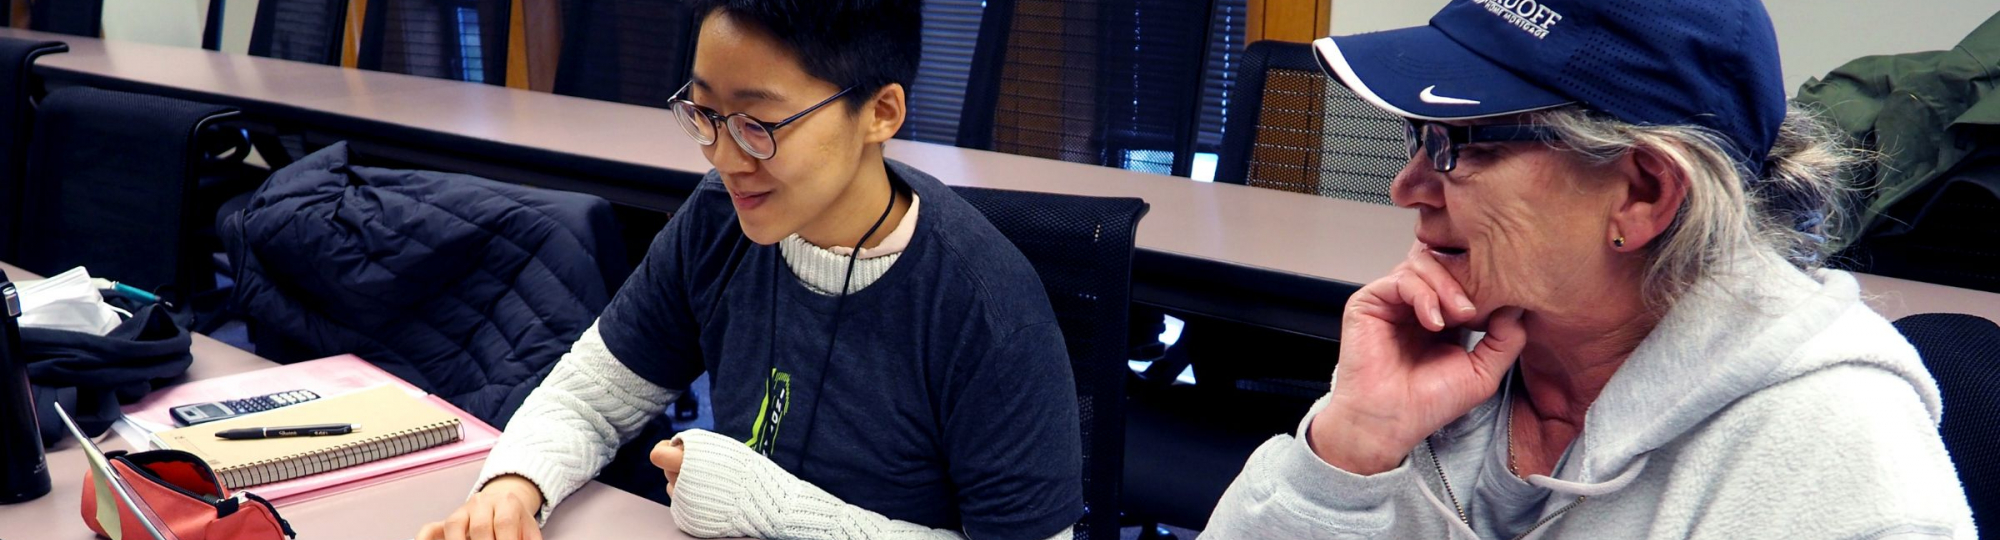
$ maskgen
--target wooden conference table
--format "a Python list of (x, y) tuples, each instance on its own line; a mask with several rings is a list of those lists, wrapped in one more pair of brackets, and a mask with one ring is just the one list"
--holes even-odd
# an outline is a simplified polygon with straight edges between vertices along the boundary
[[(292, 524), (301, 539), (401, 540), (412, 537), (423, 524), (445, 518), (463, 502), (482, 465), (481, 460), (331, 496), (281, 507), (278, 512)], [(690, 538), (677, 529), (667, 507), (594, 481), (564, 501), (544, 531), (549, 539), (641, 538), (670, 539)], [(66, 439), (49, 452), (47, 459), (54, 487), (53, 492), (26, 503), (0, 505), (0, 537), (9, 540), (87, 540), (95, 537), (81, 518), (81, 481), (88, 466), (82, 449), (75, 441)], [(261, 357), (198, 334), (193, 337), (192, 354), (194, 361), (183, 378), (188, 381), (222, 376), (277, 365)], [(97, 443), (107, 450), (132, 448), (121, 438), (110, 432)], [(0, 268), (13, 281), (38, 277), (2, 262)]]
[[(0, 29), (0, 36), (65, 41), (72, 50), (39, 58), (34, 71), (53, 85), (80, 84), (231, 105), (315, 142), (349, 140), (359, 154), (522, 183), (596, 194), (620, 203), (671, 212), (710, 166), (665, 110), (472, 83), (349, 69), (194, 49)], [(1153, 206), (1138, 231), (1133, 294), (1138, 303), (1337, 340), (1342, 305), (1357, 286), (1388, 273), (1414, 241), (1415, 212), (1386, 206), (925, 143), (890, 141), (887, 156), (916, 166), (953, 185), (1085, 195), (1139, 197)], [(2000, 295), (1864, 275), (1862, 282), (1884, 313), (1969, 312), (2000, 321)]]

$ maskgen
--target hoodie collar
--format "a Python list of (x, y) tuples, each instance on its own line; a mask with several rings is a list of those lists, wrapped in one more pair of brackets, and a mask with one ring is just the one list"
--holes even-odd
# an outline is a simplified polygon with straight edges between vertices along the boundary
[[(1909, 345), (1891, 326), (1861, 303), (1856, 281), (1846, 272), (1823, 270), (1808, 274), (1767, 252), (1741, 249), (1740, 254), (1687, 292), (1623, 364), (1588, 411), (1580, 441), (1583, 459), (1572, 480), (1547, 479), (1536, 484), (1559, 491), (1585, 495), (1608, 493), (1629, 484), (1645, 466), (1647, 453), (1676, 440), (1739, 398), (1816, 370), (1842, 363), (1872, 364), (1903, 376), (1916, 388), (1936, 422), (1940, 408), (1934, 384)], [(1808, 344), (1846, 317), (1861, 317), (1839, 332), (1845, 335), (1841, 347), (1815, 347)]]

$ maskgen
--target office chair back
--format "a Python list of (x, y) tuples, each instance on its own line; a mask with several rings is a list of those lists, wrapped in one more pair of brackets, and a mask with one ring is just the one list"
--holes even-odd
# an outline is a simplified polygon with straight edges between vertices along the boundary
[(1124, 466), (1125, 383), (1129, 373), (1126, 355), (1127, 315), (1130, 303), (1131, 269), (1137, 224), (1150, 207), (1137, 198), (1104, 198), (959, 187), (956, 192), (975, 207), (1028, 258), (1043, 283), (1062, 332), (1076, 382), (1083, 443), (1085, 515), (1075, 531), (1080, 540), (1118, 539), (1118, 506)]
[(1390, 205), (1389, 188), (1396, 174), (1408, 161), (1402, 120), (1365, 102), (1338, 81), (1328, 77), (1316, 63), (1310, 45), (1275, 41), (1260, 41), (1249, 44), (1237, 78), (1240, 87), (1231, 103), (1215, 181)]
[(29, 3), (29, 28), (33, 30), (96, 38), (102, 37), (103, 0), (37, 0)]
[(339, 65), (349, 6), (348, 0), (260, 0), (257, 5), (248, 52), (254, 56), (275, 58), (326, 65)]
[(21, 212), (24, 199), (26, 155), (34, 124), (33, 98), (40, 90), (40, 81), (31, 71), (34, 61), (42, 55), (67, 51), (67, 45), (56, 41), (26, 40), (0, 37), (0, 70), (0, 260), (18, 261), (17, 253), (19, 236), (24, 227)]
[(362, 34), (357, 53), (357, 68), (505, 86), (511, 6), (510, 0), (372, 0), (366, 3)]
[(40, 105), (28, 154), (19, 267), (50, 276), (80, 265), (87, 266), (93, 276), (112, 279), (157, 293), (174, 303), (211, 288), (214, 281), (210, 259), (191, 237), (207, 220), (195, 216), (190, 203), (204, 155), (199, 140), (208, 125), (235, 114), (234, 109), (162, 97), (79, 87), (52, 91)]
[(1895, 322), (1895, 326), (1914, 346), (1938, 384), (1944, 410), (1939, 430), (1958, 474), (1978, 529), (1991, 532), (2000, 526), (2000, 445), (1995, 445), (1996, 435), (2000, 435), (2000, 325), (1973, 315), (1936, 313), (1909, 316)]
[(1190, 170), (1212, 1), (1160, 0), (989, 0), (981, 24), (959, 126), (958, 146), (1183, 176)]
[(554, 93), (665, 109), (676, 90), (686, 81), (690, 69), (697, 21), (689, 8), (680, 0), (563, 0), (563, 45), (553, 87)]

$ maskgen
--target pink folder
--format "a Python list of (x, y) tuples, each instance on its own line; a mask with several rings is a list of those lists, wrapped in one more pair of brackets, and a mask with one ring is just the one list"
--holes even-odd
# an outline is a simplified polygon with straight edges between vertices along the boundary
[(395, 385), (461, 418), (463, 429), (461, 441), (404, 455), (281, 482), (255, 486), (248, 490), (280, 506), (316, 499), (459, 464), (483, 459), (499, 438), (499, 431), (438, 397), (425, 395), (421, 390), (354, 355), (343, 355), (192, 382), (157, 390), (140, 401), (121, 408), (124, 415), (160, 426), (175, 426), (168, 409), (182, 404), (245, 398), (298, 389), (308, 390), (329, 397), (386, 384)]

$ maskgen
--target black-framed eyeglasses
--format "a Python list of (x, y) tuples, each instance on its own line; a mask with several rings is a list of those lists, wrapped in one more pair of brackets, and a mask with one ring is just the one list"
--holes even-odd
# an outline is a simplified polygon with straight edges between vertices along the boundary
[(673, 95), (671, 107), (683, 128), (692, 139), (704, 146), (712, 145), (716, 139), (716, 133), (720, 126), (726, 125), (731, 136), (746, 153), (760, 160), (768, 160), (775, 156), (776, 150), (775, 131), (792, 123), (833, 102), (852, 91), (855, 87), (849, 87), (802, 111), (775, 123), (761, 120), (740, 112), (724, 115), (695, 103), (683, 97), (692, 85), (692, 80)]
[(1524, 142), (1557, 140), (1559, 135), (1545, 126), (1522, 124), (1459, 126), (1424, 120), (1406, 120), (1406, 142), (1409, 156), (1413, 158), (1422, 153), (1428, 156), (1436, 172), (1450, 172), (1455, 169), (1459, 146), (1467, 144), (1489, 142)]

